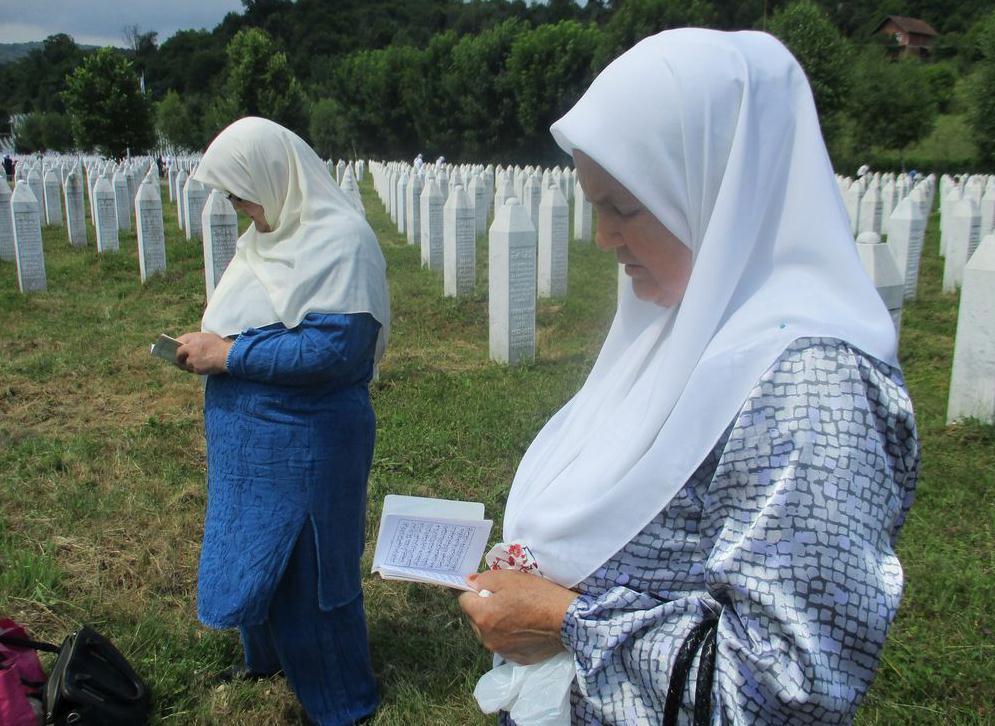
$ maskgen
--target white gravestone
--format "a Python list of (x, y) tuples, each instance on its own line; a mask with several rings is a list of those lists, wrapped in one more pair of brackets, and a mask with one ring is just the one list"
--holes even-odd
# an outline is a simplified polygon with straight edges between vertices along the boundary
[(864, 194), (861, 200), (859, 218), (858, 233), (868, 232), (881, 233), (882, 210), (883, 211), (881, 195), (880, 191), (877, 186), (871, 185)]
[(11, 194), (5, 175), (0, 174), (0, 261), (15, 262), (14, 232), (12, 212), (10, 204)]
[(39, 207), (40, 218), (43, 225), (45, 223), (46, 217), (44, 206), (45, 204), (45, 194), (44, 185), (41, 173), (37, 167), (30, 169), (27, 175), (27, 181)]
[(133, 198), (130, 192), (127, 176), (119, 169), (113, 174), (112, 183), (115, 198), (117, 222), (119, 230), (127, 231), (131, 229), (131, 212), (133, 205)]
[(995, 233), (986, 236), (964, 269), (951, 378), (947, 417), (947, 424), (970, 416), (989, 424), (995, 424)]
[(405, 210), (406, 214), (406, 237), (409, 245), (420, 244), (420, 212), (421, 208), (420, 200), (423, 184), (422, 176), (413, 171), (406, 188)]
[(948, 241), (950, 233), (949, 228), (953, 219), (952, 207), (962, 199), (962, 191), (956, 184), (952, 184), (945, 195), (941, 198), (940, 227), (940, 255), (945, 257), (947, 253)]
[(85, 213), (83, 195), (83, 181), (78, 169), (74, 169), (67, 177), (64, 192), (68, 236), (71, 246), (80, 247), (87, 245), (87, 231), (85, 221)]
[(115, 190), (106, 176), (100, 176), (95, 183), (93, 195), (96, 222), (95, 226), (97, 253), (114, 252), (119, 251), (118, 228), (115, 194)]
[(444, 262), (443, 237), (443, 213), (444, 202), (437, 181), (430, 176), (426, 181), (420, 197), (420, 219), (421, 231), (420, 245), (422, 266), (434, 271), (442, 271)]
[(399, 178), (397, 183), (395, 207), (397, 216), (396, 222), (398, 234), (406, 234), (406, 218), (407, 212), (406, 208), (407, 194), (407, 188), (409, 184), (409, 177), (407, 173), (403, 173)]
[(475, 288), (476, 260), (475, 240), (476, 236), (476, 217), (472, 201), (461, 185), (455, 185), (443, 209), (444, 267), (444, 295), (448, 297), (459, 297), (473, 294)]
[(890, 217), (899, 199), (897, 198), (896, 185), (893, 179), (889, 178), (885, 184), (881, 187), (881, 222), (884, 226)]
[(177, 223), (180, 228), (184, 229), (185, 214), (184, 213), (184, 190), (189, 176), (185, 170), (181, 170), (177, 175), (176, 180), (177, 187), (176, 192)]
[(542, 199), (546, 192), (543, 183), (538, 174), (532, 174), (525, 181), (519, 198), (535, 229), (538, 229), (539, 223), (539, 209)]
[(574, 184), (574, 201), (573, 238), (578, 241), (589, 242), (593, 241), (593, 211), (590, 202), (587, 200), (579, 181)]
[(507, 199), (514, 198), (512, 183), (504, 172), (498, 172), (495, 178), (495, 183), (493, 199), (493, 204), (494, 214), (503, 207)]
[(969, 195), (965, 195), (961, 200), (951, 203), (948, 209), (950, 217), (947, 227), (947, 240), (943, 279), (943, 292), (948, 293), (954, 292), (960, 287), (964, 268), (979, 243), (980, 217), (977, 206)]
[(872, 232), (865, 232), (858, 236), (856, 243), (858, 253), (865, 270), (882, 299), (892, 318), (896, 331), (900, 330), (905, 285), (904, 276), (900, 273), (890, 249), (880, 241), (880, 236)]
[(449, 190), (449, 179), (444, 167), (437, 175), (437, 181), (441, 195), (444, 200), (448, 198)]
[(995, 231), (995, 177), (991, 177), (988, 183), (980, 203), (980, 218), (979, 235), (983, 238)]
[(202, 217), (206, 291), (207, 300), (210, 299), (224, 272), (234, 255), (238, 238), (238, 222), (236, 212), (225, 196), (216, 189), (211, 191), (204, 206)]
[(140, 185), (135, 201), (135, 212), (141, 282), (146, 282), (150, 276), (166, 269), (166, 263), (162, 205), (159, 193), (152, 183), (144, 182)]
[(564, 297), (567, 293), (568, 267), (568, 243), (569, 209), (559, 185), (555, 181), (543, 193), (539, 211), (537, 272), (537, 291), (539, 297)]
[(63, 224), (62, 203), (62, 186), (59, 174), (53, 169), (49, 169), (45, 174), (43, 181), (44, 187), (45, 205), (46, 225), (57, 225), (61, 226)]
[(167, 172), (167, 184), (170, 202), (174, 202), (174, 196), (175, 182), (176, 170), (174, 164), (169, 164)]
[(475, 234), (478, 235), (486, 231), (486, 227), (488, 207), (488, 197), (486, 183), (479, 174), (474, 174), (469, 185), (469, 195), (474, 205), (475, 221)]
[(19, 287), (22, 293), (46, 291), (46, 274), (41, 229), (41, 218), (39, 205), (26, 181), (20, 181), (16, 185), (10, 199), (10, 205), (14, 231), (14, 243)]
[(888, 222), (888, 245), (891, 249), (900, 273), (902, 273), (905, 280), (904, 300), (914, 300), (917, 292), (919, 270), (927, 220), (920, 215), (918, 203), (911, 197), (906, 197), (897, 205)]
[(859, 181), (854, 181), (843, 194), (844, 203), (850, 220), (851, 234), (856, 234), (858, 226), (860, 211), (860, 203), (862, 192), (862, 188)]
[(87, 198), (89, 205), (91, 223), (95, 225), (96, 221), (92, 194), (94, 185), (100, 172), (98, 165), (94, 164), (84, 167), (86, 170), (85, 183)]
[(186, 239), (203, 239), (202, 224), (202, 217), (208, 194), (208, 189), (202, 183), (191, 177), (187, 182), (184, 188), (184, 227)]
[(489, 270), (488, 274), (489, 345), (490, 359), (500, 363), (512, 364), (535, 359), (536, 268), (536, 233), (523, 207), (513, 197), (497, 210), (489, 232)]

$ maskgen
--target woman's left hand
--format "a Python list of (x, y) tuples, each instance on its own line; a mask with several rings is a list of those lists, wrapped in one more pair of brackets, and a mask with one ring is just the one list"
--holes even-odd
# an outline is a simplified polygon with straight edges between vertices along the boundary
[(213, 333), (195, 332), (182, 335), (177, 338), (182, 345), (177, 349), (177, 364), (181, 367), (190, 372), (203, 375), (219, 374), (227, 371), (227, 355), (234, 342), (223, 338)]
[(498, 570), (474, 574), (466, 579), (473, 587), (491, 592), (490, 597), (482, 597), (475, 592), (466, 592), (460, 595), (459, 602), (479, 639), (487, 649), (519, 664), (526, 665), (538, 662), (564, 650), (560, 636), (561, 626), (568, 608), (579, 594), (557, 584), (533, 575), (515, 571)]

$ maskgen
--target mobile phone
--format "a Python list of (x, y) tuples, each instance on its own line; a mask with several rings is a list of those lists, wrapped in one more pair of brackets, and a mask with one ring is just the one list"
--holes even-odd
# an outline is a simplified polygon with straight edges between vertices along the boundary
[(150, 351), (152, 355), (160, 358), (174, 364), (177, 364), (177, 351), (181, 344), (177, 339), (165, 334), (160, 334), (156, 340), (151, 346)]

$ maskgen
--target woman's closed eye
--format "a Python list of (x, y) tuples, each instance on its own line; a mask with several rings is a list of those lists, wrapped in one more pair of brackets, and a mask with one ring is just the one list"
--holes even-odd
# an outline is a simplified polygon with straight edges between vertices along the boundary
[(611, 203), (602, 203), (593, 205), (601, 218), (607, 215), (614, 216), (624, 220), (633, 218), (643, 211), (643, 207), (639, 206), (623, 205), (618, 205)]

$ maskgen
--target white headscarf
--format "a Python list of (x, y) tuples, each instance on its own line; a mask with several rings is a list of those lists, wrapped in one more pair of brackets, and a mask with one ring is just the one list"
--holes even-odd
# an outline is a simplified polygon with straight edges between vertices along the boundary
[(810, 336), (836, 337), (887, 363), (896, 365), (896, 336), (889, 315), (861, 266), (821, 133), (809, 86), (800, 65), (778, 41), (764, 33), (683, 29), (663, 32), (641, 42), (606, 68), (572, 110), (552, 126), (552, 133), (564, 151), (582, 150), (616, 179), (692, 251), (693, 268), (683, 301), (671, 310), (637, 299), (626, 284), (611, 329), (590, 375), (580, 391), (542, 429), (523, 458), (512, 487), (504, 521), (504, 540), (529, 545), (545, 575), (569, 587), (584, 579), (619, 550), (655, 517), (685, 484), (736, 415), (755, 383), (794, 339)]
[(202, 321), (203, 329), (226, 337), (250, 328), (281, 322), (288, 328), (296, 327), (308, 313), (370, 313), (381, 325), (380, 354), (389, 324), (389, 307), (384, 258), (372, 229), (336, 185), (316, 153), (298, 135), (267, 119), (248, 117), (232, 123), (213, 140), (191, 178), (262, 206), (271, 232), (258, 232), (253, 224), (238, 240), (236, 253), (209, 302)]

